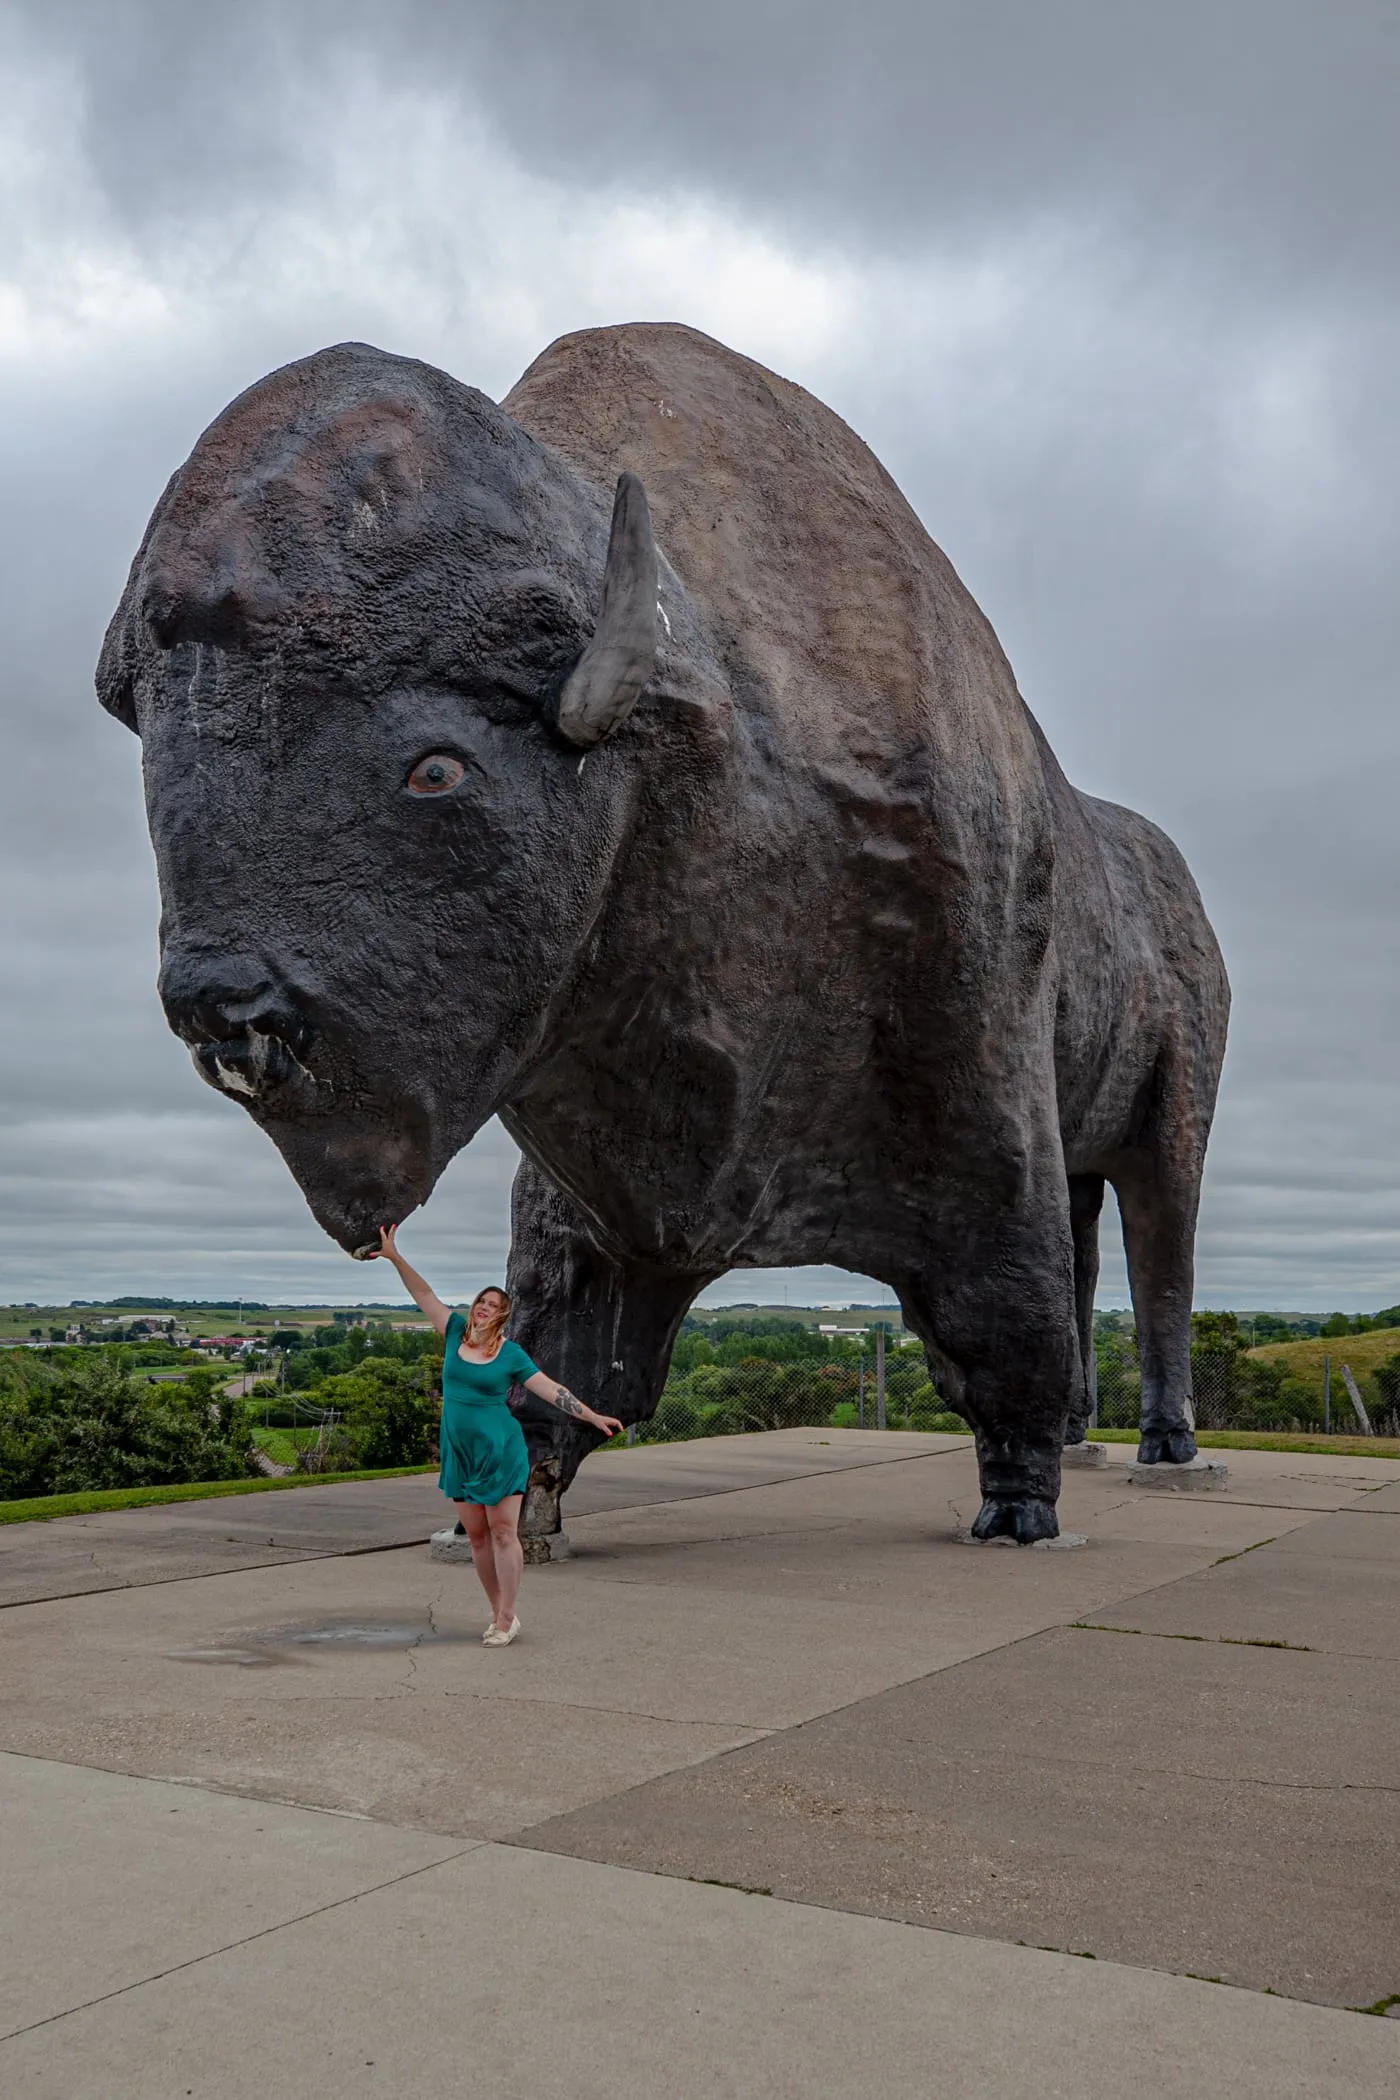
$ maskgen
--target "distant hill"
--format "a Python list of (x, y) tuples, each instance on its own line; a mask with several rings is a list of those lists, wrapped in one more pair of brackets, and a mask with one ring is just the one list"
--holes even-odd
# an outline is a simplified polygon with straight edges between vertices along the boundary
[(880, 1321), (897, 1332), (905, 1328), (902, 1313), (898, 1303), (866, 1304), (837, 1307), (785, 1304), (731, 1303), (715, 1306), (693, 1304), (688, 1318), (703, 1325), (738, 1324), (758, 1319), (779, 1321), (805, 1327), (832, 1325), (855, 1327), (869, 1327)]
[(1248, 1353), (1254, 1358), (1284, 1364), (1290, 1373), (1306, 1383), (1318, 1397), (1323, 1393), (1325, 1359), (1331, 1357), (1333, 1422), (1348, 1417), (1349, 1404), (1342, 1375), (1342, 1365), (1349, 1365), (1369, 1410), (1380, 1399), (1372, 1377), (1377, 1366), (1400, 1354), (1400, 1329), (1385, 1329), (1341, 1337), (1315, 1338), (1286, 1343), (1263, 1345)]
[(1346, 1362), (1357, 1376), (1400, 1353), (1400, 1329), (1383, 1329), (1367, 1333), (1327, 1338), (1318, 1337), (1291, 1342), (1264, 1344), (1247, 1353), (1258, 1359), (1283, 1362), (1298, 1375), (1322, 1374), (1324, 1358), (1330, 1357), (1335, 1376)]

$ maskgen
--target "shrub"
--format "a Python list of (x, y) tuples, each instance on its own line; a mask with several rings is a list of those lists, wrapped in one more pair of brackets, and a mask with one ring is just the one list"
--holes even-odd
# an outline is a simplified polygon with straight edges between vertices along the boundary
[(210, 1371), (197, 1371), (181, 1384), (152, 1385), (129, 1374), (114, 1354), (102, 1352), (39, 1375), (9, 1380), (0, 1392), (0, 1498), (240, 1478), (252, 1473), (250, 1430), (243, 1405), (225, 1394)]
[(343, 1419), (351, 1463), (377, 1469), (430, 1463), (437, 1440), (439, 1409), (432, 1364), (409, 1364), (377, 1356), (364, 1357), (357, 1369), (322, 1381), (314, 1393), (317, 1405), (337, 1412)]

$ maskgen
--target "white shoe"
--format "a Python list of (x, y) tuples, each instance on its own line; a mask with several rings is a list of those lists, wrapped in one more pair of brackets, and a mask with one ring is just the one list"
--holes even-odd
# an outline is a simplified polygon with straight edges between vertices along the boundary
[(497, 1629), (494, 1622), (483, 1637), (483, 1645), (498, 1647), (510, 1645), (521, 1632), (521, 1623), (518, 1617), (514, 1617), (510, 1629), (504, 1632)]

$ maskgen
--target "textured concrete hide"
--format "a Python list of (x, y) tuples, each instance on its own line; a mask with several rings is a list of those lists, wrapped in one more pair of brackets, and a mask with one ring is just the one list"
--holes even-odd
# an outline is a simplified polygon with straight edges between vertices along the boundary
[[(1143, 1357), (1143, 1459), (1190, 1457), (1189, 1317), (1197, 1194), (1225, 1039), (1229, 987), (1195, 887), (1171, 841), (1144, 819), (1071, 788), (1027, 710), (991, 628), (880, 465), (836, 416), (798, 388), (682, 326), (590, 330), (552, 345), (500, 406), (432, 368), (352, 344), (274, 372), (224, 411), (165, 490), (135, 563), (98, 668), (103, 703), (140, 732), (163, 902), (162, 998), (206, 1077), (242, 1103), (278, 1145), (325, 1229), (352, 1252), (425, 1200), (445, 1165), (494, 1112), (520, 1143), (510, 1276), (524, 1345), (599, 1408), (636, 1421), (654, 1409), (678, 1324), (698, 1290), (732, 1266), (837, 1262), (894, 1288), (948, 1395), (978, 1431), (985, 1535), (1053, 1535), (1062, 1440), (1081, 1440), (1092, 1397), (1091, 1311), (1104, 1181), (1121, 1203)], [(536, 1469), (528, 1521), (550, 1529), (590, 1433), (527, 1414)], [(637, 671), (604, 631), (629, 592)], [(564, 715), (582, 685), (586, 732)]]

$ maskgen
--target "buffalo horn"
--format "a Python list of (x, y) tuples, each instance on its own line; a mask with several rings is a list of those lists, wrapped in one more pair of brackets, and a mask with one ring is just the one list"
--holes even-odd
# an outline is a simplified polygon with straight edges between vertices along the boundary
[(658, 560), (645, 488), (639, 478), (628, 471), (618, 479), (610, 533), (599, 620), (593, 636), (559, 694), (555, 719), (560, 734), (576, 747), (589, 749), (617, 729), (630, 713), (653, 673), (656, 651)]

